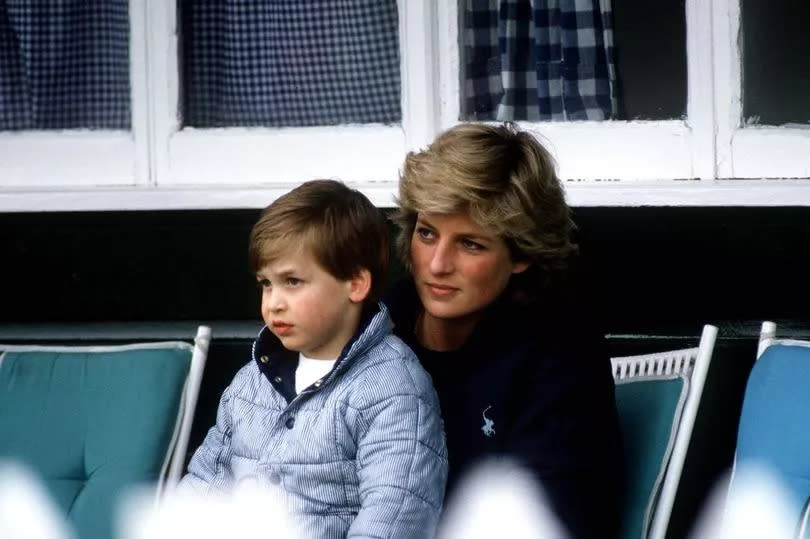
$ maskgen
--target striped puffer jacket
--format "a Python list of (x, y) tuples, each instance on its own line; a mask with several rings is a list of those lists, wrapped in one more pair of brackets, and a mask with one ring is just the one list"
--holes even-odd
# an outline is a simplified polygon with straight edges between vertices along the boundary
[(280, 491), (289, 511), (304, 537), (331, 538), (345, 537), (426, 538), (434, 535), (443, 501), (447, 471), (447, 457), (438, 401), (429, 377), (411, 350), (398, 338), (391, 334), (392, 324), (386, 307), (380, 302), (379, 311), (368, 318), (345, 348), (330, 372), (297, 395), (293, 386), (298, 354), (287, 351), (265, 326), (253, 344), (252, 361), (240, 370), (221, 398), (216, 422), (192, 458), (186, 475), (178, 488), (199, 493), (226, 492), (245, 479)]

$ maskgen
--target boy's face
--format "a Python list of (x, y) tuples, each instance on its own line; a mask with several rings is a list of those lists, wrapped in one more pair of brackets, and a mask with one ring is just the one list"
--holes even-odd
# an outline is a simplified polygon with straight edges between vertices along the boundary
[(302, 248), (294, 252), (287, 253), (260, 269), (256, 276), (262, 290), (261, 313), (266, 325), (281, 341), (285, 348), (303, 353), (307, 357), (318, 359), (336, 359), (345, 345), (355, 332), (358, 318), (350, 313), (360, 310), (365, 294), (358, 292), (355, 280), (343, 281), (337, 279), (320, 267), (311, 255)]

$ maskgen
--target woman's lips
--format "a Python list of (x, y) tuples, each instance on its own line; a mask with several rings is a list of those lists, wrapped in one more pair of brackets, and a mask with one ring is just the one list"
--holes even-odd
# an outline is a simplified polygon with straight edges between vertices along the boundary
[(425, 283), (425, 286), (429, 293), (434, 296), (440, 298), (445, 298), (450, 296), (454, 294), (458, 289), (454, 287), (435, 283)]

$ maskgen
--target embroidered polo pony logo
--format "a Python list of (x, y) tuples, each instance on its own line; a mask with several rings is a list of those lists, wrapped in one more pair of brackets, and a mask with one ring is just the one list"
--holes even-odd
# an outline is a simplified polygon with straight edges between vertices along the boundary
[(490, 437), (494, 435), (495, 433), (494, 425), (494, 421), (486, 416), (486, 412), (493, 406), (489, 405), (483, 410), (482, 415), (484, 422), (483, 427), (482, 425), (481, 430), (485, 436)]

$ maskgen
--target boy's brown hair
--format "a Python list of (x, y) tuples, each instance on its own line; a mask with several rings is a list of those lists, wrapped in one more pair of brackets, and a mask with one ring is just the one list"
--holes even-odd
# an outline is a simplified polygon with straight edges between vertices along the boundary
[(319, 265), (336, 279), (349, 280), (363, 268), (371, 273), (371, 288), (365, 303), (376, 301), (384, 286), (389, 264), (389, 234), (382, 212), (371, 203), (365, 195), (335, 180), (313, 180), (299, 186), (277, 199), (264, 209), (251, 230), (249, 244), (249, 262), (254, 273), (286, 253), (302, 248), (311, 253)]

